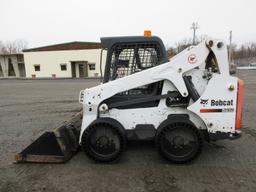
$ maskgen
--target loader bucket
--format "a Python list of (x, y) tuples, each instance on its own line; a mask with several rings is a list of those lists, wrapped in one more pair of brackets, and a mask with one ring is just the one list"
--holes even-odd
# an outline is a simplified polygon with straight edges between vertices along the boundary
[(15, 155), (15, 162), (18, 163), (63, 163), (67, 161), (79, 150), (79, 146), (78, 141), (80, 130), (82, 118), (82, 112), (80, 112), (75, 115), (69, 120), (64, 122), (58, 127), (55, 130), (46, 132), (44, 133), (21, 152)]

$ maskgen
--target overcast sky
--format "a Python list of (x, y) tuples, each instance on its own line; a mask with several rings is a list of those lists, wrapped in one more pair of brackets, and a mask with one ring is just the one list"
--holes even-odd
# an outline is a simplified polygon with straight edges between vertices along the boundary
[(62, 0), (0, 0), (0, 41), (11, 41), (17, 39), (26, 39), (29, 43), (29, 47), (41, 46), (51, 44), (72, 41), (99, 41), (101, 36), (142, 35), (145, 29), (150, 29), (154, 35), (160, 36), (166, 45), (172, 45), (176, 42), (186, 38), (192, 37), (191, 23), (195, 21), (199, 23), (200, 28), (197, 32), (198, 35), (205, 34), (214, 37), (228, 40), (229, 30), (233, 30), (233, 38), (234, 42), (239, 44), (245, 42), (256, 41), (256, 0), (154, 0)]

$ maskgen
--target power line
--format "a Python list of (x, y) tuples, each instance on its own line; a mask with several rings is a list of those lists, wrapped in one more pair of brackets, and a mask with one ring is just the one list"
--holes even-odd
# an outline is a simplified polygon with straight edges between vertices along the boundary
[(195, 45), (195, 44), (196, 30), (199, 29), (199, 26), (197, 22), (193, 22), (191, 28), (193, 31), (193, 45)]

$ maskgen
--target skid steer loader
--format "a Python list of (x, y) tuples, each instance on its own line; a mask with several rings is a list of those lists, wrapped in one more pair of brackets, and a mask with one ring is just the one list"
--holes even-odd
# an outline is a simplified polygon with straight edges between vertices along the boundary
[(230, 75), (226, 44), (220, 40), (208, 38), (196, 46), (191, 46), (169, 60), (163, 42), (157, 36), (150, 36), (147, 32), (146, 36), (116, 37), (101, 38), (102, 47), (107, 53), (103, 79), (103, 83), (97, 86), (80, 91), (79, 101), (83, 106), (83, 111), (77, 114), (73, 118), (51, 132), (46, 132), (15, 157), (16, 162), (39, 162), (58, 163), (68, 161), (80, 148), (91, 158), (100, 162), (109, 162), (117, 159), (125, 149), (128, 140), (154, 140), (160, 154), (165, 158), (174, 163), (185, 163), (194, 159), (200, 154), (204, 141), (215, 141), (219, 139), (235, 139), (240, 137), (241, 132), (243, 89), (243, 81)]

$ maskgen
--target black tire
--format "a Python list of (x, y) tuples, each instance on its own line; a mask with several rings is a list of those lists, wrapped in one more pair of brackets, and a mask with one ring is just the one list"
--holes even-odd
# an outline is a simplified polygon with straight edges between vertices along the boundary
[(160, 154), (162, 156), (171, 162), (180, 164), (187, 163), (193, 160), (201, 153), (203, 145), (203, 137), (202, 137), (200, 132), (196, 127), (191, 124), (184, 122), (174, 122), (176, 123), (171, 123), (166, 125), (157, 133), (156, 140), (157, 147)]
[(111, 162), (118, 159), (123, 151), (124, 151), (126, 142), (126, 138), (123, 131), (122, 131), (118, 128), (115, 126), (108, 123), (103, 122), (99, 122), (99, 123), (94, 124), (87, 128), (84, 132), (82, 137), (82, 141), (81, 145), (83, 150), (89, 157), (98, 162)]

